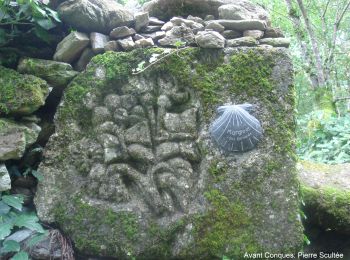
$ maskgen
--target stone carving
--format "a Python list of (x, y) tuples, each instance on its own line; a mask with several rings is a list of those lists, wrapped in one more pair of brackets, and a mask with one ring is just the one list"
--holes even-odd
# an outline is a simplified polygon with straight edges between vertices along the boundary
[(243, 104), (241, 105), (229, 105), (221, 106), (216, 110), (219, 116), (212, 124), (209, 130), (213, 139), (220, 147), (225, 153), (236, 152), (242, 152), (247, 151), (253, 149), (260, 140), (262, 136), (262, 129), (259, 121), (253, 116), (248, 113), (254, 107), (250, 104)]

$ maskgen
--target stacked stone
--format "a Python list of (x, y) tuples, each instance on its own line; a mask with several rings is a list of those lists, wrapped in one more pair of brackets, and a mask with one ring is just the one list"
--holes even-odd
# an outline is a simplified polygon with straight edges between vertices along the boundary
[[(157, 46), (164, 47), (195, 46), (218, 49), (228, 47), (254, 47), (260, 45), (278, 47), (289, 47), (290, 41), (284, 37), (282, 32), (277, 28), (270, 27), (270, 23), (262, 8), (256, 13), (252, 13), (249, 6), (245, 6), (241, 3), (220, 5), (217, 9), (217, 17), (209, 14), (202, 18), (190, 15), (186, 18), (180, 17), (173, 17), (169, 20), (162, 20), (157, 17), (149, 17), (156, 11), (146, 6), (145, 11), (132, 14), (121, 6), (109, 3), (112, 0), (103, 0), (93, 10), (84, 14), (83, 1), (65, 2), (58, 9), (63, 20), (68, 24), (85, 32), (75, 31), (71, 33), (58, 44), (54, 59), (60, 61), (73, 64), (76, 70), (83, 71), (93, 56), (108, 51), (130, 51), (134, 49)], [(120, 19), (112, 23), (107, 21), (112, 20), (116, 13)], [(104, 18), (99, 17), (100, 13), (104, 13)], [(91, 24), (87, 25), (81, 21), (87, 21)], [(95, 16), (95, 21), (88, 20)], [(73, 17), (81, 17), (80, 20)], [(155, 10), (158, 6), (153, 6)], [(100, 8), (105, 8), (105, 12)]]

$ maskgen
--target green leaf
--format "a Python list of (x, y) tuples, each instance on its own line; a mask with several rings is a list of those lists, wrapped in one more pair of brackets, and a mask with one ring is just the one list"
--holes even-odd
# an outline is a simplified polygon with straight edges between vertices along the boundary
[(29, 248), (33, 247), (34, 246), (43, 240), (48, 237), (48, 231), (44, 231), (46, 232), (42, 234), (37, 234), (30, 238), (28, 242), (26, 243)]
[(52, 29), (53, 28), (57, 26), (49, 19), (38, 19), (40, 20), (36, 20), (36, 23), (42, 27), (43, 29), (48, 30)]
[(44, 233), (45, 232), (42, 226), (38, 223), (39, 219), (38, 218), (35, 214), (31, 213), (26, 213), (28, 214), (22, 214), (17, 217), (14, 224), (19, 227), (25, 227), (31, 230), (36, 231), (40, 233)]
[(35, 35), (42, 40), (49, 44), (50, 44), (50, 43), (52, 39), (52, 37), (46, 30), (39, 26), (35, 26), (34, 31)]
[(38, 181), (43, 181), (44, 177), (39, 171), (33, 170), (31, 171), (33, 172), (31, 172), (34, 177), (37, 178)]
[(11, 209), (8, 205), (1, 201), (0, 202), (0, 215), (4, 215), (8, 213)]
[(0, 240), (2, 240), (8, 236), (9, 234), (10, 236), (11, 231), (14, 226), (12, 223), (1, 223), (0, 226)]
[(29, 260), (29, 257), (27, 253), (23, 251), (20, 252), (14, 255), (11, 259), (12, 260)]
[(20, 244), (16, 241), (12, 240), (8, 240), (4, 242), (2, 246), (1, 251), (2, 254), (6, 253), (15, 252), (19, 252), (20, 250)]
[(45, 10), (49, 12), (51, 17), (55, 20), (60, 23), (61, 21), (57, 12), (49, 8), (45, 7)]
[(10, 206), (20, 211), (22, 210), (22, 208), (23, 200), (24, 200), (22, 196), (16, 195), (6, 195), (2, 197), (2, 201), (9, 206)]

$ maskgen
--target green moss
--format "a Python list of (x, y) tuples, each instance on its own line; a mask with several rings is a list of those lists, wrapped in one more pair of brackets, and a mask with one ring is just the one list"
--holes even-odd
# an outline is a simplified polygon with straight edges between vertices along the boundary
[(210, 165), (208, 169), (208, 171), (211, 175), (215, 183), (216, 182), (220, 182), (224, 180), (226, 174), (228, 169), (228, 165), (225, 163), (221, 162), (217, 160), (213, 160)]
[(35, 111), (41, 106), (44, 105), (46, 96), (49, 90), (47, 83), (43, 80), (34, 76), (28, 75), (22, 75), (15, 71), (10, 69), (5, 68), (0, 65), (0, 115), (15, 115), (30, 114)]

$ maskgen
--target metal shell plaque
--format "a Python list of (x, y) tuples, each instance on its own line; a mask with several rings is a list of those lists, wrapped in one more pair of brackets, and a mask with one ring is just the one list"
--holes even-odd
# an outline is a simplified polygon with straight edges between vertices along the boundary
[(210, 134), (215, 143), (219, 146), (224, 153), (239, 152), (244, 152), (255, 148), (256, 144), (261, 140), (263, 132), (260, 122), (253, 116), (249, 114), (249, 112), (253, 106), (250, 104), (241, 104), (239, 105), (227, 105), (218, 107), (217, 111), (218, 117), (211, 125), (209, 129)]

